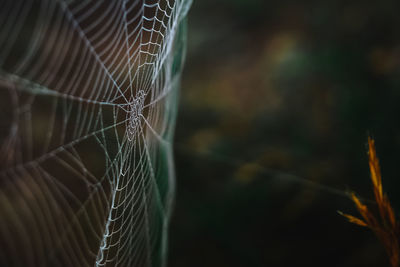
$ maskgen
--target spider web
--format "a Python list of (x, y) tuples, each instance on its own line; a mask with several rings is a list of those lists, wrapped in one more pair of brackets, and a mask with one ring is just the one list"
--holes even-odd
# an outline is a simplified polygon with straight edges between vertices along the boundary
[(175, 120), (180, 72), (184, 58), (185, 25), (184, 20), (191, 0), (77, 1), (48, 0), (36, 1), (7, 0), (0, 3), (0, 266), (165, 266), (168, 224), (174, 192), (174, 175), (171, 143)]

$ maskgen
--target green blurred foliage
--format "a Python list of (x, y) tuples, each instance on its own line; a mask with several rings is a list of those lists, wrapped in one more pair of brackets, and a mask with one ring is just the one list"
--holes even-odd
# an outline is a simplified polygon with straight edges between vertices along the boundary
[(194, 2), (189, 18), (189, 42), (178, 117), (175, 149), (178, 184), (176, 207), (171, 230), (170, 266), (385, 266), (387, 259), (381, 246), (372, 233), (349, 224), (337, 214), (335, 210), (354, 211), (354, 207), (345, 194), (349, 188), (366, 198), (372, 198), (366, 153), (366, 144), (368, 133), (375, 137), (382, 168), (384, 187), (400, 215), (400, 184), (397, 171), (398, 151), (400, 147), (399, 103), (400, 89), (400, 22), (398, 1), (317, 1), (199, 0)]

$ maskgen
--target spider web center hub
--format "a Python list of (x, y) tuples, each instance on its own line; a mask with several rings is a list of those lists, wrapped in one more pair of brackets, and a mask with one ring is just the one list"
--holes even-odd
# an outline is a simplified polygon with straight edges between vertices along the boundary
[(135, 138), (136, 133), (140, 130), (142, 117), (143, 107), (144, 109), (144, 103), (146, 95), (144, 91), (143, 90), (139, 90), (136, 95), (136, 96), (131, 102), (129, 105), (129, 111), (127, 114), (127, 124), (126, 131), (127, 137), (129, 141), (133, 141)]

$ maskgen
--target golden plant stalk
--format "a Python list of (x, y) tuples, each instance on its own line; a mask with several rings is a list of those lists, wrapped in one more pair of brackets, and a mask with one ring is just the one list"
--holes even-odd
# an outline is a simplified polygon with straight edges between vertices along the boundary
[(350, 222), (361, 226), (370, 228), (375, 234), (384, 246), (389, 257), (390, 263), (392, 267), (396, 267), (400, 266), (400, 249), (399, 245), (400, 231), (400, 224), (396, 220), (393, 209), (386, 194), (383, 193), (382, 186), (382, 180), (378, 158), (377, 158), (374, 140), (368, 137), (369, 157), (369, 164), (375, 199), (377, 204), (377, 208), (379, 212), (379, 216), (370, 211), (372, 210), (362, 203), (355, 193), (351, 193), (351, 198), (362, 217), (361, 219), (354, 216), (340, 212), (341, 215), (347, 218)]

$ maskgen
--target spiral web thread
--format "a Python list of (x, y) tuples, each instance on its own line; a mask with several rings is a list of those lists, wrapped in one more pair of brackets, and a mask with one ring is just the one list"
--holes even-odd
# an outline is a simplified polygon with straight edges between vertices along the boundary
[(177, 92), (184, 54), (184, 19), (190, 4), (190, 0), (78, 1), (46, 0), (38, 1), (2, 0), (0, 7), (0, 266), (165, 266), (167, 231), (174, 191), (174, 176), (171, 144), (176, 112)]

